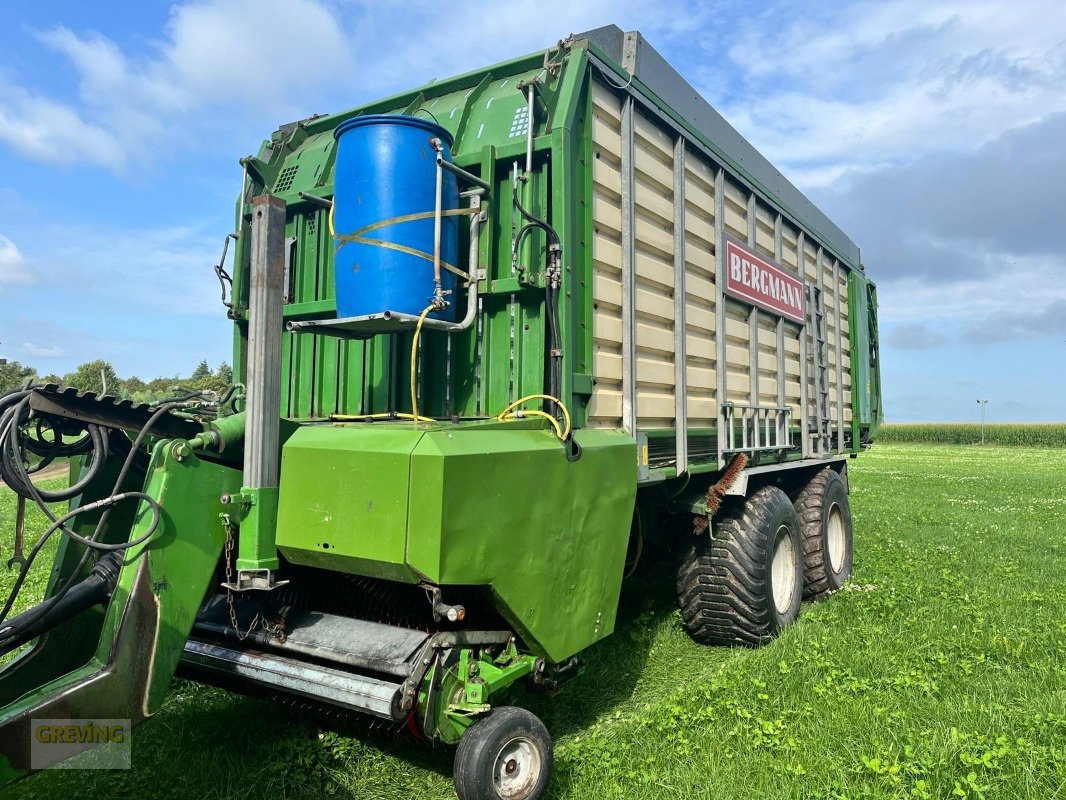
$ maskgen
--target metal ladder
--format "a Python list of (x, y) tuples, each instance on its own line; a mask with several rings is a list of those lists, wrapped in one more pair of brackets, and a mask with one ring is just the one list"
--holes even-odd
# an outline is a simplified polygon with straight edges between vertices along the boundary
[(829, 437), (828, 430), (830, 419), (828, 380), (828, 339), (824, 293), (820, 287), (812, 284), (808, 286), (808, 297), (814, 317), (811, 333), (816, 381), (815, 392), (816, 417), (811, 432), (815, 434), (815, 448), (817, 453), (822, 454), (829, 452)]

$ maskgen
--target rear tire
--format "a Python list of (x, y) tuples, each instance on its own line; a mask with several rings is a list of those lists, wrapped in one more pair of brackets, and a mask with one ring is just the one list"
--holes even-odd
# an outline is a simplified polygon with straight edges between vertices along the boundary
[(798, 617), (802, 596), (802, 543), (800, 535), (800, 521), (788, 496), (777, 487), (769, 486), (756, 491), (740, 508), (721, 512), (715, 517), (710, 534), (697, 537), (683, 555), (678, 574), (677, 591), (683, 619), (692, 638), (703, 645), (758, 646), (771, 640)]
[(518, 707), (498, 707), (473, 724), (463, 735), (456, 751), (453, 771), (455, 789), (460, 800), (536, 800), (541, 797), (549, 782), (553, 760), (552, 740), (544, 724), (530, 712)]
[(852, 521), (846, 485), (836, 470), (827, 467), (817, 474), (800, 493), (795, 503), (802, 525), (804, 573), (804, 599), (819, 599), (839, 590), (851, 576), (853, 565), (853, 548)]

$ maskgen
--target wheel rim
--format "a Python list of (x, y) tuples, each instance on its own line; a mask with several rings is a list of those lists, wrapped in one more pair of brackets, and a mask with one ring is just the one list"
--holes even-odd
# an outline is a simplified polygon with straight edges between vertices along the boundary
[(783, 525), (778, 529), (773, 555), (771, 574), (772, 591), (773, 601), (778, 613), (786, 613), (792, 605), (797, 585), (796, 576), (797, 556), (795, 547), (788, 527)]
[(838, 504), (833, 504), (830, 509), (826, 526), (826, 544), (830, 565), (834, 573), (839, 573), (843, 565), (845, 556), (846, 544), (845, 528), (843, 514)]
[(520, 800), (527, 797), (537, 784), (541, 769), (542, 762), (540, 753), (536, 746), (528, 738), (520, 737), (509, 741), (501, 749), (495, 760), (493, 771), (494, 785), (499, 796), (507, 800)]

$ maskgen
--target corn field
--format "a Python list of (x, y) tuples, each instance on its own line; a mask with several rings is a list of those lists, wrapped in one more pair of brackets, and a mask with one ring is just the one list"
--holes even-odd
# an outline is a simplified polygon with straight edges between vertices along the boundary
[[(981, 444), (981, 425), (977, 423), (940, 423), (900, 424), (882, 424), (877, 440), (886, 443), (924, 443), (962, 445)], [(1001, 424), (986, 424), (984, 434), (986, 444), (1001, 446), (1047, 447), (1066, 447), (1066, 423), (1051, 423), (1041, 424), (1031, 423)]]

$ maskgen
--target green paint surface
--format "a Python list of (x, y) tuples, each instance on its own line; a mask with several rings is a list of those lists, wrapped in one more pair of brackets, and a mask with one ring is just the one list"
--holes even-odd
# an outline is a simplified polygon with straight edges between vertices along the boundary
[(282, 456), (277, 540), (280, 551), (292, 563), (412, 582), (418, 579), (404, 564), (407, 529), (407, 499), (411, 453), (423, 434), (410, 423), (376, 423), (375, 424), (302, 426), (283, 447)]
[(563, 445), (537, 421), (509, 424), (492, 422), (416, 429), (409, 423), (305, 426), (290, 438), (283, 450), (278, 542), (283, 555), (293, 563), (411, 582), (425, 580), (441, 585), (491, 586), (500, 610), (533, 649), (560, 661), (612, 632), (635, 494), (635, 441), (616, 431), (580, 431), (576, 437), (584, 450), (579, 461), (568, 461)]
[[(162, 442), (154, 449), (143, 491), (156, 499), (162, 509), (159, 527), (151, 539), (126, 551), (117, 586), (104, 612), (93, 608), (51, 633), (0, 672), (0, 697), (6, 701), (0, 716), (0, 757), (10, 762), (0, 768), (8, 777), (17, 777), (17, 770), (29, 770), (29, 764), (14, 763), (13, 772), (6, 747), (18, 748), (17, 737), (25, 733), (23, 715), (62, 694), (66, 695), (64, 712), (71, 718), (130, 718), (135, 724), (161, 707), (192, 624), (202, 603), (222, 549), (224, 534), (219, 515), (221, 494), (239, 489), (240, 475), (236, 470), (188, 456), (179, 461), (173, 455), (174, 442)], [(107, 541), (130, 541), (143, 536), (149, 529), (151, 515), (143, 502), (134, 516), (116, 513), (104, 536)], [(152, 637), (127, 639), (125, 648), (117, 644), (128, 613), (146, 621), (133, 630), (152, 631)], [(151, 597), (130, 603), (142, 567), (146, 567)], [(74, 555), (67, 546), (57, 549), (57, 565), (63, 570)], [(74, 631), (76, 646), (70, 646), (62, 630)], [(107, 692), (95, 690), (90, 681), (107, 683)], [(88, 514), (79, 525), (94, 525)], [(91, 655), (86, 645), (96, 641)], [(111, 664), (113, 675), (102, 673)]]

